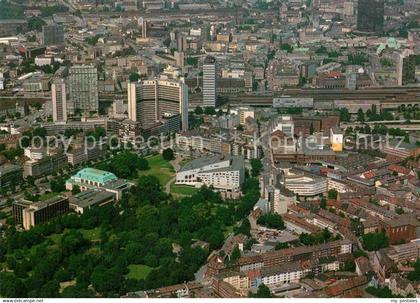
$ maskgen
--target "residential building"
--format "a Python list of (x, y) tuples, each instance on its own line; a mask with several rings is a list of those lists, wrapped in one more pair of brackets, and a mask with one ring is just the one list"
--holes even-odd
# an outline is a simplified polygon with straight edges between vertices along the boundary
[(358, 30), (364, 32), (369, 32), (382, 33), (384, 24), (384, 0), (358, 0), (357, 27)]
[(63, 122), (67, 121), (67, 101), (68, 97), (66, 84), (64, 80), (65, 79), (56, 79), (52, 84), (51, 88), (52, 108), (53, 116), (53, 120), (54, 122), (63, 121)]
[(10, 164), (2, 164), (4, 165), (0, 165), (0, 188), (2, 189), (13, 188), (21, 183), (23, 179), (22, 170), (21, 166)]
[(408, 84), (412, 84), (416, 82), (416, 55), (415, 55), (413, 50), (406, 49), (400, 54), (399, 55), (397, 67), (397, 75), (398, 85), (403, 86), (407, 85)]
[(56, 172), (67, 165), (67, 158), (65, 154), (61, 153), (55, 153), (57, 154), (48, 155), (38, 160), (29, 160), (24, 163), (24, 175), (25, 177), (29, 176), (38, 177), (51, 174)]
[(203, 107), (216, 107), (216, 61), (214, 57), (208, 56), (204, 59), (203, 68)]
[(98, 87), (98, 75), (97, 68), (93, 66), (85, 65), (75, 65), (69, 68), (69, 74), (68, 82), (69, 90), (69, 95), (71, 102), (72, 106), (72, 110), (68, 109), (73, 113), (83, 113), (87, 114), (92, 113), (97, 113), (99, 108)]
[(46, 25), (42, 26), (42, 31), (41, 38), (42, 44), (47, 45), (52, 45), (63, 44), (64, 42), (64, 30), (63, 25), (55, 24), (51, 25)]

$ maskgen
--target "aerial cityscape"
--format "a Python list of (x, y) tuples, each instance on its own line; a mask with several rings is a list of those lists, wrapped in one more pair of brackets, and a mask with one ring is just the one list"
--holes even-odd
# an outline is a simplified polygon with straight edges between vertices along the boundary
[(149, 298), (420, 298), (420, 0), (0, 0), (0, 298)]

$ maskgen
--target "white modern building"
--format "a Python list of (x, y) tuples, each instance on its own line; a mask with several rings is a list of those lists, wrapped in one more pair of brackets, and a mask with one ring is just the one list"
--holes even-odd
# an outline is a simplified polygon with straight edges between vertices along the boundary
[(244, 169), (244, 159), (240, 156), (232, 156), (228, 157), (220, 156), (213, 156), (215, 157), (200, 158), (192, 161), (183, 166), (176, 176), (176, 184), (193, 186), (197, 187), (201, 187), (202, 185), (211, 186), (218, 190), (227, 191), (238, 191), (245, 178)]
[(328, 179), (316, 176), (303, 174), (298, 174), (296, 175), (290, 174), (286, 176), (284, 184), (287, 189), (300, 196), (315, 196), (327, 192), (328, 188)]

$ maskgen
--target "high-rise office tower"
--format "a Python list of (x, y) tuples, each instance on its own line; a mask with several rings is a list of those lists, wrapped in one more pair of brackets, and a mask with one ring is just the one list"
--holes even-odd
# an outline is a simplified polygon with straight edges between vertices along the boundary
[(415, 56), (413, 51), (408, 49), (405, 49), (399, 56), (398, 64), (397, 65), (397, 69), (398, 85), (403, 86), (409, 84), (415, 83), (416, 81), (415, 75), (416, 69), (416, 56)]
[(179, 32), (177, 34), (177, 49), (179, 52), (183, 52), (187, 50), (187, 42), (186, 37), (183, 33)]
[(41, 36), (42, 44), (46, 45), (50, 45), (63, 44), (64, 42), (64, 30), (62, 25), (54, 24), (52, 25), (46, 25), (42, 27), (42, 34)]
[(216, 62), (215, 58), (211, 56), (207, 56), (204, 61), (203, 66), (203, 107), (215, 107), (216, 103)]
[(147, 38), (147, 30), (148, 24), (147, 20), (144, 20), (143, 18), (142, 22), (142, 26), (141, 24), (142, 30), (142, 38)]
[(52, 84), (51, 88), (52, 102), (53, 120), (54, 122), (61, 121), (67, 121), (67, 97), (66, 84), (64, 80), (65, 79), (56, 79)]
[(181, 52), (175, 51), (174, 54), (175, 59), (176, 63), (176, 65), (180, 67), (184, 67), (185, 57), (183, 52)]
[(420, 29), (412, 29), (408, 30), (408, 42), (409, 48), (413, 50), (416, 55), (420, 54)]
[(155, 79), (153, 80), (147, 80), (128, 84), (128, 111), (129, 119), (135, 122), (140, 122), (141, 126), (146, 129), (154, 126), (165, 119), (172, 117), (176, 115), (181, 115), (181, 120), (182, 130), (188, 130), (188, 88), (183, 79), (178, 81), (170, 80)]
[(384, 0), (359, 0), (358, 3), (357, 26), (357, 30), (364, 32), (372, 32), (379, 33), (383, 32), (384, 20)]
[(98, 100), (98, 75), (97, 68), (93, 66), (78, 65), (76, 66), (72, 66), (69, 71), (69, 76), (68, 83), (70, 95), (70, 99), (73, 105), (75, 112), (82, 112), (86, 113), (93, 112), (98, 112), (99, 105)]

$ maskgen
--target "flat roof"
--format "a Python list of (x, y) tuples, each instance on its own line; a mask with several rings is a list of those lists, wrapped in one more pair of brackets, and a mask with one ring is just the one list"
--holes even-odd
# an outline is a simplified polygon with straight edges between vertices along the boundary
[(242, 156), (231, 156), (227, 157), (223, 156), (210, 156), (212, 157), (207, 157), (195, 159), (189, 162), (180, 169), (181, 173), (183, 171), (187, 171), (196, 169), (209, 165), (215, 164), (220, 162), (229, 161), (230, 161), (230, 165), (228, 168), (222, 167), (218, 169), (209, 170), (209, 172), (213, 171), (224, 170), (238, 170), (244, 167), (244, 160)]

